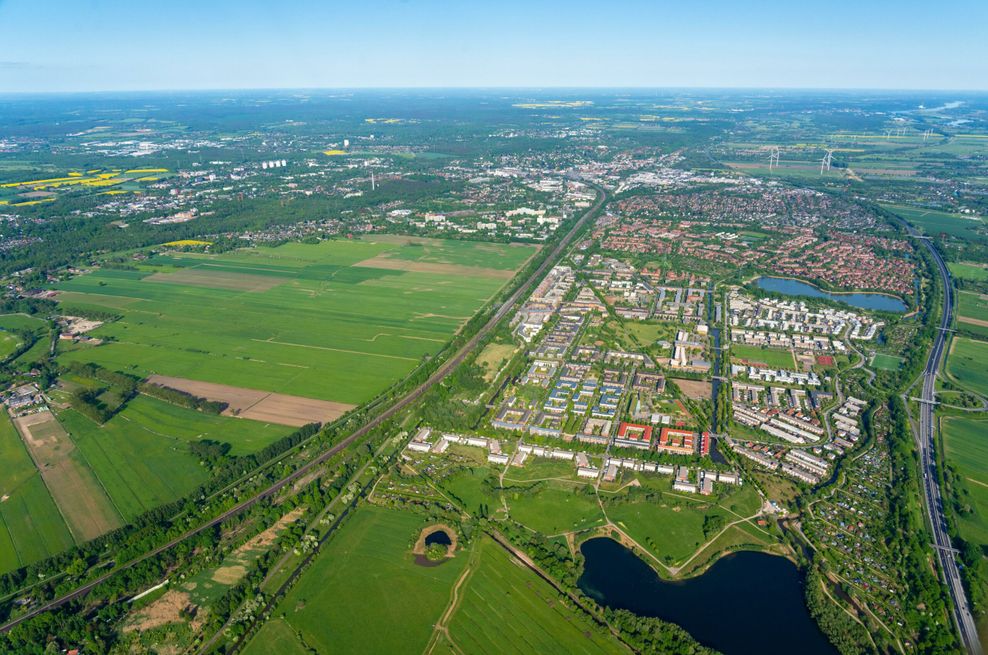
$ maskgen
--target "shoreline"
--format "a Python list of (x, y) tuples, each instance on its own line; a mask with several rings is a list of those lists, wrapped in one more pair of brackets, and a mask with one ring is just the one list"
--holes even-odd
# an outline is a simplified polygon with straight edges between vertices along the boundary
[[(833, 291), (824, 288), (806, 279), (787, 276), (771, 275), (758, 275), (751, 279), (751, 282), (757, 283), (760, 279), (769, 279), (788, 280), (805, 284), (823, 293), (834, 295), (852, 295), (856, 294), (882, 296), (901, 301), (905, 306), (906, 302), (902, 296), (895, 295), (887, 292), (862, 290), (838, 291)], [(909, 305), (906, 305), (907, 310)]]

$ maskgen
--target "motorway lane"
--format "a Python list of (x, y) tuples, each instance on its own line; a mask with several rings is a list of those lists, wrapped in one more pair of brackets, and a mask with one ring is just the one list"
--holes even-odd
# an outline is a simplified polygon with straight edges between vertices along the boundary
[[(941, 570), (954, 604), (954, 620), (966, 651), (973, 655), (979, 655), (983, 653), (975, 622), (963, 586), (957, 561), (948, 533), (941, 492), (936, 474), (934, 440), (934, 409), (936, 376), (943, 358), (947, 334), (952, 322), (953, 306), (953, 294), (950, 274), (939, 252), (930, 240), (923, 240), (936, 263), (944, 286), (944, 303), (940, 326), (923, 374), (918, 441), (924, 478), (923, 486), (930, 523), (933, 529), (935, 549)], [(917, 236), (910, 226), (910, 233)]]
[(598, 194), (597, 200), (581, 217), (524, 283), (519, 286), (484, 325), (455, 355), (444, 363), (423, 383), (409, 392), (343, 440), (309, 463), (299, 468), (293, 473), (206, 523), (183, 534), (169, 542), (102, 575), (79, 588), (28, 612), (0, 626), (0, 632), (6, 632), (22, 622), (85, 596), (98, 586), (113, 576), (165, 551), (187, 539), (215, 526), (247, 509), (263, 499), (273, 495), (289, 484), (305, 475), (421, 397), (428, 389), (445, 378), (470, 354), (481, 340), (490, 333), (532, 286), (543, 277), (590, 219), (595, 216), (607, 199), (607, 193), (603, 188), (588, 182), (584, 182), (596, 190)]

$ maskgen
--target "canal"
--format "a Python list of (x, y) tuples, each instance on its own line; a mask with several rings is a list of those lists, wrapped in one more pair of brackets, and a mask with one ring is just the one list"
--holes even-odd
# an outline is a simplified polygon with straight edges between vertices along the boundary
[(797, 568), (786, 558), (755, 552), (741, 552), (723, 557), (700, 576), (688, 580), (671, 582), (660, 579), (653, 569), (631, 551), (612, 539), (603, 537), (588, 540), (580, 547), (585, 559), (584, 570), (578, 582), (582, 591), (603, 605), (679, 624), (700, 642), (727, 655), (771, 654), (833, 655), (837, 652), (810, 616), (804, 601), (802, 576)]

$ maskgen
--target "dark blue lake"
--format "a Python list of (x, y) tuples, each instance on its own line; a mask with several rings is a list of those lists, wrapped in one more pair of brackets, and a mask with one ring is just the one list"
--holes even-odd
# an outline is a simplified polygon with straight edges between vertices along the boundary
[(822, 290), (812, 285), (798, 280), (772, 277), (761, 277), (756, 280), (757, 286), (762, 289), (791, 296), (804, 296), (825, 298), (859, 308), (869, 310), (903, 313), (908, 309), (906, 305), (900, 298), (880, 293), (830, 293)]
[(770, 654), (836, 655), (836, 651), (811, 617), (805, 605), (802, 576), (796, 566), (784, 558), (756, 552), (742, 552), (722, 557), (702, 575), (688, 580), (672, 582), (662, 580), (647, 564), (630, 550), (610, 538), (594, 538), (583, 543), (581, 551), (585, 558), (584, 571), (578, 582), (582, 591), (603, 605), (661, 619), (678, 624), (700, 642), (727, 655)]

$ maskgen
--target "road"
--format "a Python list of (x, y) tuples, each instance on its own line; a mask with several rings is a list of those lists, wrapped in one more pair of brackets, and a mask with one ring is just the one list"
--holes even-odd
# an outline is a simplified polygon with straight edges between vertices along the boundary
[(309, 463), (255, 495), (205, 523), (138, 557), (125, 563), (72, 591), (32, 610), (0, 626), (0, 633), (5, 632), (25, 621), (87, 595), (95, 588), (112, 577), (166, 551), (189, 538), (214, 527), (276, 493), (313, 470), (417, 400), (434, 385), (446, 378), (498, 324), (530, 289), (556, 262), (582, 228), (593, 218), (608, 198), (603, 188), (590, 184), (598, 193), (597, 199), (544, 259), (537, 269), (511, 294), (484, 325), (452, 357), (442, 364), (426, 381), (395, 401), (390, 407), (378, 414), (358, 429)]
[[(954, 619), (966, 651), (972, 655), (979, 655), (983, 653), (976, 627), (962, 583), (955, 553), (948, 534), (942, 496), (936, 471), (934, 441), (934, 410), (936, 377), (943, 358), (947, 335), (952, 323), (953, 305), (954, 300), (950, 274), (938, 250), (929, 239), (923, 240), (937, 265), (944, 287), (943, 310), (940, 325), (924, 371), (920, 408), (919, 432), (917, 439), (923, 472), (923, 486), (927, 509), (934, 536), (934, 544), (943, 577), (952, 598), (954, 607)], [(909, 231), (913, 236), (917, 236), (910, 226)]]

